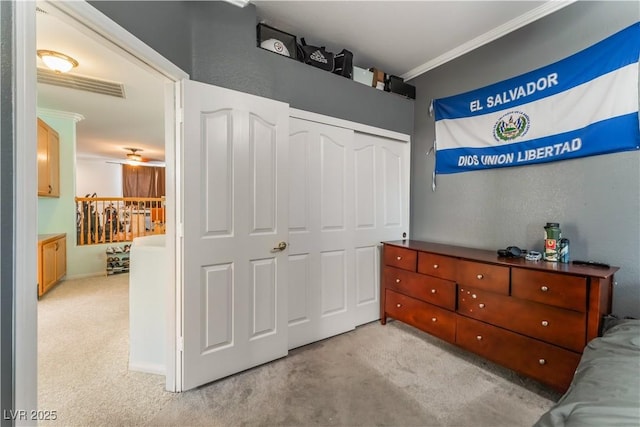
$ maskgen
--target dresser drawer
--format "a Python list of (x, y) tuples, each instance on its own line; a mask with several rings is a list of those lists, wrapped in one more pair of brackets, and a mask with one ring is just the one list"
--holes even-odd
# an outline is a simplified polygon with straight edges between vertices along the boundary
[(495, 265), (462, 260), (458, 262), (457, 275), (457, 280), (458, 284), (472, 287), (506, 295), (509, 295), (509, 267)]
[(387, 315), (431, 334), (449, 342), (453, 343), (455, 339), (456, 314), (452, 312), (390, 290), (386, 290), (386, 297), (385, 310)]
[(456, 287), (455, 282), (453, 282), (392, 267), (384, 267), (384, 283), (385, 287), (395, 290), (401, 293), (450, 310), (455, 310), (456, 292)]
[(584, 312), (587, 310), (587, 287), (586, 278), (532, 270), (512, 268), (512, 278), (511, 293), (514, 297), (525, 299), (559, 307)]
[(582, 352), (586, 343), (586, 315), (582, 313), (492, 293), (477, 289), (459, 287), (458, 302), (458, 313), (479, 320), (489, 323), (578, 352)]
[(456, 344), (464, 348), (502, 365), (547, 384), (560, 391), (565, 392), (573, 377), (580, 358), (579, 354), (515, 333), (458, 315), (456, 333)]
[(448, 280), (455, 281), (456, 279), (456, 259), (451, 257), (445, 256), (424, 252), (418, 252), (418, 272)]
[(388, 245), (385, 245), (384, 250), (384, 264), (387, 265), (411, 271), (416, 271), (417, 259), (417, 251)]

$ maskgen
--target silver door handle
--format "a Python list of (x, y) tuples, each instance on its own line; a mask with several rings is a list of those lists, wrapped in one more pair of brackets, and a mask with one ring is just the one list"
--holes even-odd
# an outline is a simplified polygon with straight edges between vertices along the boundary
[(278, 243), (278, 246), (273, 248), (272, 250), (273, 252), (280, 251), (284, 251), (287, 247), (287, 243), (283, 241), (282, 241)]

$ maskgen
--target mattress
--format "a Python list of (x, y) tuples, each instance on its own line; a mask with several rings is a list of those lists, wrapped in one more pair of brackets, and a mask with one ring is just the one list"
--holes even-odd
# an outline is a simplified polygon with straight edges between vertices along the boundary
[(603, 336), (590, 341), (586, 347), (569, 389), (555, 405), (537, 421), (534, 427), (561, 426), (640, 426), (640, 319), (626, 319), (620, 321), (605, 332)]

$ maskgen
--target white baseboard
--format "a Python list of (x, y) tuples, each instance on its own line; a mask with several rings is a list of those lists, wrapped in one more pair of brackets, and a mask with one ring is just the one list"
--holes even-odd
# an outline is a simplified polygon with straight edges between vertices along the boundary
[(141, 372), (154, 374), (165, 375), (165, 366), (158, 364), (133, 363), (129, 363), (129, 370)]

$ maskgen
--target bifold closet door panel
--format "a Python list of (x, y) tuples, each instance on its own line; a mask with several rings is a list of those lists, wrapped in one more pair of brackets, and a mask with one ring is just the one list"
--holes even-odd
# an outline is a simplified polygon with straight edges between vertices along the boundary
[(409, 172), (410, 152), (408, 143), (370, 134), (354, 132), (354, 161), (353, 165), (354, 187), (354, 250), (356, 254), (355, 301), (355, 313), (357, 325), (379, 320), (380, 242), (403, 239), (403, 233), (409, 234)]
[(353, 242), (353, 182), (351, 166), (353, 162), (353, 130), (297, 119), (290, 119), (290, 160), (289, 213), (290, 217), (289, 238), (289, 262), (292, 267), (288, 288), (289, 349), (329, 337), (352, 329), (356, 326), (353, 316), (354, 295), (355, 257)]

